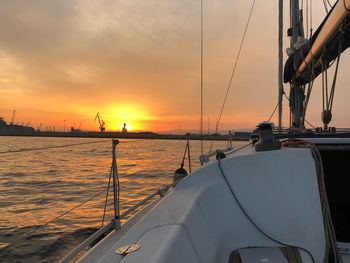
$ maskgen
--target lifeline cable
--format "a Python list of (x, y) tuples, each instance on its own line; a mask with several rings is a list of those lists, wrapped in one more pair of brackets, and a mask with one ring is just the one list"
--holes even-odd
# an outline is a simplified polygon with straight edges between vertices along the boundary
[(23, 239), (27, 237), (31, 234), (34, 233), (40, 229), (54, 222), (63, 217), (72, 211), (80, 207), (88, 202), (92, 200), (96, 197), (100, 195), (106, 191), (104, 190), (98, 192), (91, 197), (79, 204), (73, 207), (67, 211), (61, 214), (47, 222), (41, 225), (36, 226), (34, 229), (19, 237), (12, 242), (8, 244), (8, 245), (4, 247), (7, 248), (13, 245), (18, 241)]
[(253, 145), (253, 142), (252, 141), (250, 142), (249, 143), (238, 148), (228, 152), (225, 152), (226, 155), (228, 155), (241, 150), (248, 147), (249, 146)]
[[(33, 151), (37, 151), (49, 149), (63, 148), (68, 147), (83, 145), (94, 144), (110, 142), (109, 138), (107, 141), (107, 139), (105, 140), (93, 141), (89, 142), (77, 143), (62, 145), (58, 145), (42, 147), (34, 148), (27, 148), (15, 150), (11, 150), (5, 151), (0, 152), (0, 154), (7, 154), (24, 152)], [(126, 143), (137, 142), (140, 140), (136, 140), (132, 141), (120, 142), (121, 143)], [(142, 139), (145, 140), (147, 139)]]
[(95, 141), (80, 143), (69, 144), (63, 145), (59, 145), (43, 147), (33, 148), (27, 148), (15, 150), (12, 150), (0, 152), (0, 154), (7, 154), (23, 152), (31, 151), (35, 151), (42, 150), (59, 148), (70, 147), (80, 145), (94, 144), (101, 143), (109, 142), (109, 140), (103, 140), (101, 141)]

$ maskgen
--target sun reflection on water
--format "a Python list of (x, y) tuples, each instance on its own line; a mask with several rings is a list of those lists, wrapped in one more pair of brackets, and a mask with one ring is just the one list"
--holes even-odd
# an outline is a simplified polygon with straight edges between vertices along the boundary
[[(10, 261), (26, 258), (30, 261), (57, 260), (99, 227), (101, 223), (111, 162), (111, 141), (107, 139), (106, 143), (85, 145), (77, 147), (54, 149), (43, 151), (18, 153), (14, 155), (3, 155), (0, 170), (0, 207), (1, 211), (0, 226), (0, 246), (14, 241), (34, 228), (47, 222), (77, 205), (99, 192), (104, 191), (101, 195), (44, 228), (39, 230), (40, 236), (36, 233), (16, 242), (15, 247), (10, 249), (3, 256)], [(117, 160), (121, 191), (120, 197), (121, 213), (157, 190), (164, 185), (172, 182), (173, 172), (179, 167), (186, 142), (182, 141), (150, 140), (142, 140), (136, 141), (122, 140), (117, 149)], [(80, 142), (91, 141), (91, 139), (53, 138), (28, 138), (0, 137), (0, 151), (5, 151), (10, 149), (29, 148)], [(191, 153), (193, 166), (198, 168), (199, 142), (191, 142)], [(109, 221), (113, 215), (112, 193), (110, 191), (106, 220)], [(225, 142), (218, 143), (221, 147), (225, 146)], [(42, 255), (45, 250), (51, 251)]]

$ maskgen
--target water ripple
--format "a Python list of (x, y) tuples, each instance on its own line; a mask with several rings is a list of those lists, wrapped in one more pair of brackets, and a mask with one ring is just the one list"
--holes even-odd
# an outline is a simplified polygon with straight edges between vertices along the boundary
[[(105, 193), (44, 228), (37, 228), (47, 222), (79, 204), (98, 192), (106, 190), (110, 171), (111, 159), (111, 150), (109, 145), (98, 147), (92, 144), (69, 148), (62, 148), (53, 150), (21, 153), (5, 156), (1, 163), (0, 170), (0, 262), (56, 262), (73, 248), (97, 230), (101, 223), (105, 199)], [(154, 192), (162, 186), (172, 182), (173, 172), (179, 167), (186, 141), (143, 140), (136, 143), (125, 143), (118, 145), (118, 166), (121, 190), (121, 213)], [(48, 145), (59, 145), (84, 142), (88, 139), (70, 138), (48, 138), (0, 137), (0, 151), (6, 151), (12, 149), (42, 147)], [(107, 214), (107, 222), (113, 215), (112, 203), (113, 197), (110, 191)], [(191, 156), (199, 156), (199, 142), (191, 142)], [(198, 160), (192, 160), (195, 166), (199, 165)], [(222, 148), (227, 145), (223, 141)]]

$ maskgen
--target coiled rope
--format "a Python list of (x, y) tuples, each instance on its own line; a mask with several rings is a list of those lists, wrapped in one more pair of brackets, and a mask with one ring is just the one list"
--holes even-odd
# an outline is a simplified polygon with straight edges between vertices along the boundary
[[(320, 152), (317, 146), (307, 141), (302, 140), (298, 139), (290, 139), (283, 142), (283, 147), (302, 147), (311, 149), (312, 156), (315, 161), (318, 179), (318, 183), (321, 203), (322, 210), (324, 222), (324, 226), (325, 234), (327, 249), (325, 253), (325, 262), (342, 262), (342, 257), (340, 256), (336, 241), (335, 230), (333, 226), (326, 190), (324, 172), (322, 162), (322, 157)], [(334, 253), (332, 254), (329, 253), (330, 249)]]

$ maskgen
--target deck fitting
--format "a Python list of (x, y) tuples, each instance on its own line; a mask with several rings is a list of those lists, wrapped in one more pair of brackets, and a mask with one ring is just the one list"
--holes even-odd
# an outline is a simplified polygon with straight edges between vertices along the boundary
[(262, 151), (279, 150), (281, 147), (281, 143), (277, 140), (275, 138), (273, 134), (273, 123), (267, 122), (262, 122), (257, 126), (257, 130), (259, 138), (259, 140), (255, 145), (255, 150), (258, 151)]

